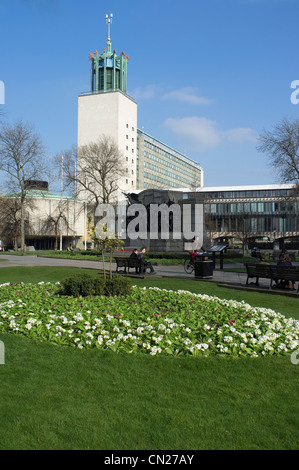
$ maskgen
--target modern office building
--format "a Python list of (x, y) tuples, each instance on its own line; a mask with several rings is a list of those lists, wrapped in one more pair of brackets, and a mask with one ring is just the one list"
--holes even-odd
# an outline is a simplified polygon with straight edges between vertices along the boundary
[(139, 200), (148, 205), (152, 203), (162, 203), (161, 196), (165, 192), (164, 199), (170, 197), (183, 208), (184, 204), (191, 206), (192, 221), (194, 218), (195, 205), (203, 206), (202, 214), (203, 220), (202, 229), (198, 234), (205, 245), (211, 246), (214, 242), (224, 242), (233, 247), (239, 246), (251, 249), (255, 247), (263, 249), (280, 249), (284, 247), (295, 250), (299, 250), (299, 193), (294, 191), (294, 185), (286, 184), (279, 185), (263, 185), (220, 187), (202, 187), (195, 190), (188, 188), (175, 188), (171, 192), (148, 189), (146, 190), (136, 191)]
[(265, 237), (271, 237), (275, 234), (276, 237), (299, 235), (299, 196), (295, 194), (293, 185), (282, 184), (284, 185), (235, 186), (237, 187), (207, 187), (199, 191), (204, 193), (205, 201), (205, 212), (209, 217), (211, 229), (215, 231), (218, 236), (231, 235), (245, 230), (254, 234)]
[[(299, 249), (299, 194), (294, 189), (294, 185), (288, 184), (258, 185), (223, 187), (209, 187), (197, 188), (196, 194), (204, 202), (205, 232), (211, 242), (219, 240), (231, 243), (245, 242), (248, 247), (258, 246), (272, 249), (274, 244), (281, 246), (286, 243), (295, 249)], [(182, 199), (187, 202), (190, 198), (194, 198), (194, 193), (182, 188)]]
[(89, 56), (91, 70), (90, 91), (80, 95), (78, 99), (78, 147), (96, 141), (103, 135), (112, 136), (123, 155), (125, 171), (118, 183), (120, 188), (119, 194), (122, 195), (122, 191), (133, 191), (137, 189), (158, 188), (194, 187), (203, 185), (203, 170), (200, 165), (174, 149), (142, 131), (137, 129), (137, 104), (134, 99), (127, 94), (127, 72), (129, 56), (122, 52), (119, 56), (112, 48), (110, 36), (110, 26), (112, 19), (106, 17), (108, 28), (108, 39), (104, 51), (101, 55), (97, 50)]
[(183, 187), (194, 188), (203, 186), (203, 171), (199, 164), (193, 161), (186, 156), (175, 150), (146, 133), (138, 129), (137, 134), (138, 138), (137, 145), (137, 174), (136, 189), (162, 189), (168, 188), (170, 189)]

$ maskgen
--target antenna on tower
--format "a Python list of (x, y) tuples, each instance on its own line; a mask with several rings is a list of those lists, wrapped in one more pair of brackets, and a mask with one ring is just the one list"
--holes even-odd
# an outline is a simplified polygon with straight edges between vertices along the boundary
[(108, 14), (106, 14), (106, 23), (108, 26), (108, 42), (110, 42), (110, 27), (112, 23), (113, 15), (111, 12), (110, 16), (110, 18)]

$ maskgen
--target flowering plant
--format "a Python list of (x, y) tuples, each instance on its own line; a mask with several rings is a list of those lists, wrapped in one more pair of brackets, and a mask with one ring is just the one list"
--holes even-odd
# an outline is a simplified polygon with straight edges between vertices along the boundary
[(130, 353), (144, 352), (153, 355), (161, 354), (205, 356), (212, 355), (247, 356), (256, 357), (260, 356), (289, 354), (299, 346), (299, 321), (284, 316), (270, 309), (253, 307), (245, 303), (182, 291), (174, 291), (155, 288), (134, 288), (131, 294), (120, 298), (99, 296), (80, 297), (60, 296), (61, 287), (59, 283), (54, 284), (42, 282), (36, 285), (30, 284), (4, 284), (0, 286), (0, 331), (14, 333), (79, 348), (89, 348), (108, 349)]

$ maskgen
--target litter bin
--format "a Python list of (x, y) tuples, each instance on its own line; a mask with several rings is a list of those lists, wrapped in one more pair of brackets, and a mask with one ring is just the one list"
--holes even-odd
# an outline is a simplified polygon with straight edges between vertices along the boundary
[(195, 278), (202, 279), (208, 279), (213, 277), (213, 270), (214, 264), (212, 258), (211, 260), (211, 255), (204, 254), (203, 256), (198, 256), (198, 259), (194, 262), (195, 266), (195, 271), (194, 269), (195, 274)]

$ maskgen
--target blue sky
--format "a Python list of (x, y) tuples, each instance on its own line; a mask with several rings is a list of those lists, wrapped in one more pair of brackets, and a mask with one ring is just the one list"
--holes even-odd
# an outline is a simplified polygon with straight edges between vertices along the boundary
[(78, 95), (90, 89), (90, 74), (89, 53), (95, 50), (103, 51), (107, 40), (106, 13), (114, 15), (111, 30), (112, 48), (129, 55), (128, 76), (128, 94), (135, 98), (138, 104), (138, 127), (201, 164), (204, 170), (206, 186), (269, 184), (278, 182), (265, 157), (257, 152), (257, 136), (264, 129), (270, 129), (284, 117), (298, 120), (299, 106), (291, 103), (291, 82), (299, 79), (298, 36), (299, 0), (157, 0), (12, 0), (0, 0), (0, 80), (5, 84), (5, 104), (0, 106), (5, 113), (5, 121), (12, 123), (19, 119), (33, 124), (45, 144), (49, 159), (77, 143), (77, 111)]

